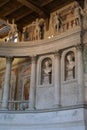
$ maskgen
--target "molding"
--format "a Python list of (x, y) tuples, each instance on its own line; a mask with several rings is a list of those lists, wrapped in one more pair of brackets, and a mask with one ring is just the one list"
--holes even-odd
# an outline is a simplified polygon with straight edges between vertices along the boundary
[(0, 56), (3, 57), (12, 57), (16, 58), (17, 57), (21, 58), (23, 57), (27, 57), (31, 56), (30, 57), (43, 54), (48, 53), (54, 52), (62, 49), (65, 48), (75, 45), (81, 42), (80, 40), (80, 36), (81, 28), (77, 27), (79, 28), (72, 29), (74, 30), (69, 30), (66, 32), (59, 34), (61, 35), (56, 36), (51, 39), (47, 39), (35, 41), (29, 42), (13, 43), (14, 42), (8, 43), (0, 43)]

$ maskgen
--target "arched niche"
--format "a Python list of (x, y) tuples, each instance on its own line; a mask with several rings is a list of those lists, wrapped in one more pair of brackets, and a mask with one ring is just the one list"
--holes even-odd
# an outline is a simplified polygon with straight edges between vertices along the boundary
[(75, 78), (75, 55), (73, 51), (70, 51), (66, 53), (65, 58), (65, 81), (68, 80), (76, 79)]
[(51, 58), (47, 57), (48, 58), (44, 58), (42, 61), (41, 66), (41, 85), (44, 84), (51, 84), (52, 82), (52, 62)]
[(76, 48), (69, 48), (71, 49), (67, 49), (63, 51), (61, 59), (61, 71), (62, 69), (61, 76), (61, 81), (62, 83), (68, 81), (75, 80), (76, 79), (77, 69), (77, 59), (76, 52)]
[(37, 62), (37, 83), (36, 81), (37, 86), (41, 87), (44, 86), (49, 86), (53, 84), (53, 80), (54, 68), (54, 55), (44, 55), (40, 57), (39, 58)]

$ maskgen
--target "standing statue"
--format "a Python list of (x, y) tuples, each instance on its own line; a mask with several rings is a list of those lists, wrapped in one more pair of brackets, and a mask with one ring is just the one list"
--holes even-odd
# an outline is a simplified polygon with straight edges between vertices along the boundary
[(14, 18), (12, 21), (12, 23), (11, 25), (7, 19), (7, 23), (10, 27), (9, 33), (8, 34), (10, 41), (14, 41), (15, 34), (17, 33), (17, 26), (14, 22)]
[(35, 31), (34, 29), (35, 40), (39, 40), (40, 38), (40, 30), (39, 21), (37, 17), (35, 24)]
[(74, 4), (73, 11), (75, 21), (75, 25), (81, 25), (81, 20), (83, 13), (83, 11), (79, 4), (77, 2)]
[(75, 78), (75, 60), (73, 54), (74, 53), (71, 53), (67, 55), (66, 58), (66, 64), (65, 68), (66, 76), (66, 80), (70, 80)]
[(59, 32), (61, 27), (62, 27), (62, 20), (59, 14), (57, 13), (55, 13), (53, 20), (54, 25), (53, 23), (54, 27), (54, 33), (55, 33)]

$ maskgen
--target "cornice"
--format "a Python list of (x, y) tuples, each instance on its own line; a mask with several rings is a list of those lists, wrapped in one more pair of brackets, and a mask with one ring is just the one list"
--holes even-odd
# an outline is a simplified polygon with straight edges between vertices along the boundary
[(0, 56), (3, 57), (8, 57), (6, 56), (15, 57), (23, 57), (30, 56), (30, 57), (34, 55), (36, 56), (37, 55), (53, 52), (57, 51), (64, 48), (65, 47), (67, 47), (78, 44), (80, 43), (80, 39), (81, 29), (79, 26), (78, 28), (66, 31), (67, 32), (61, 33), (61, 34), (54, 37), (50, 39), (38, 40), (39, 41), (23, 42), (13, 43), (15, 42), (5, 43), (1, 42), (0, 45)]

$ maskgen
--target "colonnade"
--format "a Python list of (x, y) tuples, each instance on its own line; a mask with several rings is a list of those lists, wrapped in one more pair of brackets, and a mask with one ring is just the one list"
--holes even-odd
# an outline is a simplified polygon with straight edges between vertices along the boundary
[[(55, 106), (53, 107), (57, 107), (61, 106), (61, 70), (62, 72), (61, 67), (61, 56), (59, 52), (55, 52), (57, 53), (54, 53), (54, 60), (55, 58), (54, 63), (54, 81), (55, 95), (54, 93), (55, 97)], [(2, 110), (7, 110), (8, 108), (9, 92), (10, 84), (11, 74), (11, 70), (13, 58), (11, 57), (6, 57), (6, 70), (5, 74), (4, 87), (3, 91), (2, 104)], [(37, 64), (37, 60), (36, 56), (33, 56), (31, 59), (31, 72), (30, 87), (30, 91), (29, 102), (28, 104), (29, 110), (33, 110), (35, 109), (35, 105), (36, 91), (36, 72)], [(79, 101), (81, 105), (84, 101), (84, 91), (83, 76), (83, 64), (82, 49), (80, 48), (78, 49), (77, 50), (77, 55), (78, 59), (77, 64), (78, 62), (77, 75), (77, 79), (79, 86), (79, 94), (80, 92)]]

